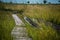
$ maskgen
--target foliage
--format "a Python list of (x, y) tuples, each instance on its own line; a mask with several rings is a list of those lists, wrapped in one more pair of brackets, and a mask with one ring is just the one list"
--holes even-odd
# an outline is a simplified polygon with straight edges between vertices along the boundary
[(46, 4), (47, 2), (48, 1), (44, 0), (43, 3)]
[[(25, 22), (25, 20), (23, 19), (24, 18), (24, 16), (30, 17), (29, 18), (35, 18), (35, 19), (39, 19), (40, 20), (40, 19), (43, 19), (44, 21), (47, 21), (47, 22), (49, 21), (56, 24), (59, 24), (60, 25), (60, 18), (59, 18), (60, 17), (60, 5), (26, 5), (26, 6), (23, 5), (14, 5), (12, 6), (12, 5), (5, 5), (5, 8), (9, 8), (13, 10), (21, 10), (22, 9), (26, 10), (24, 11), (24, 14), (22, 15), (21, 14), (18, 14), (19, 17), (22, 19), (22, 21), (25, 23), (26, 26), (25, 27), (27, 28), (28, 35), (34, 40), (59, 40), (60, 37), (60, 35), (57, 34), (56, 30), (52, 28), (52, 26), (51, 25), (48, 25), (47, 27), (45, 23), (40, 21), (41, 23), (38, 22), (39, 25), (41, 26), (39, 28), (35, 28), (31, 26), (32, 26)], [(5, 29), (6, 28), (6, 26), (1, 27)], [(7, 32), (5, 33), (5, 31), (3, 30), (2, 31), (4, 31), (5, 35)], [(8, 21), (4, 23), (8, 23)], [(0, 38), (3, 38), (4, 36)], [(2, 32), (0, 34), (2, 36), (1, 34)], [(8, 38), (10, 38), (9, 36)], [(3, 22), (0, 22), (3, 23)], [(27, 7), (25, 8), (25, 7)], [(9, 25), (11, 25), (9, 24)], [(4, 17), (5, 18), (5, 17)], [(1, 19), (1, 18), (0, 18)], [(9, 18), (8, 19), (9, 19)], [(10, 22), (9, 22), (10, 23)], [(12, 27), (12, 26), (11, 27)], [(4, 27), (5, 27), (5, 28)], [(8, 40), (8, 39), (7, 39)]]
[(60, 5), (33, 5), (35, 6), (29, 5), (24, 13), (26, 14), (23, 14), (31, 18), (35, 18), (42, 19), (46, 21), (51, 21), (51, 22), (56, 24), (60, 24), (60, 17), (59, 19), (60, 15)]
[[(34, 27), (27, 23), (26, 21), (23, 19), (23, 15), (18, 14), (18, 15), (22, 20), (25, 23), (25, 27), (28, 29), (26, 31), (27, 31), (29, 37), (32, 38), (32, 40), (59, 40), (59, 37), (57, 33), (52, 27), (51, 25), (48, 25), (48, 24), (46, 25), (44, 22), (38, 23), (41, 26), (37, 28), (37, 27)], [(48, 25), (48, 26), (47, 25)]]
[[(31, 5), (27, 6), (27, 8), (24, 13), (25, 13), (23, 17), (23, 15), (19, 15), (18, 13), (18, 16), (23, 20), (26, 26), (24, 26), (28, 29), (27, 30), (29, 37), (30, 37), (34, 40), (59, 40), (60, 39), (60, 35), (58, 35), (56, 31), (53, 27), (54, 26), (52, 26), (49, 24), (45, 25), (47, 24), (41, 21), (45, 20), (44, 21), (48, 22), (49, 21), (56, 24), (60, 24), (60, 20), (59, 15), (60, 17), (60, 10), (59, 12), (60, 8), (60, 5), (36, 5), (32, 6), (34, 5)], [(37, 28), (36, 28), (25, 22), (23, 18), (24, 16), (26, 16), (32, 19), (33, 18), (40, 20), (40, 21), (36, 23), (39, 25), (41, 26)], [(42, 18), (43, 20), (41, 20)], [(39, 22), (40, 22), (40, 23), (39, 24)], [(21, 18), (21, 17), (22, 17), (22, 18)]]
[(31, 1), (26, 2), (29, 4), (30, 2)]
[(13, 19), (11, 15), (11, 13), (3, 11), (0, 11), (0, 40), (12, 40), (11, 32), (15, 24)]

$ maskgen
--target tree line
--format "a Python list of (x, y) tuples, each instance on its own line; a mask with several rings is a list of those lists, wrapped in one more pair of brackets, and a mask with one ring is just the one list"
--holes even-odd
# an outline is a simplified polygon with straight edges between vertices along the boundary
[[(43, 0), (43, 4), (51, 4), (53, 3), (46, 1), (48, 0)], [(30, 1), (27, 1), (27, 4), (30, 4)], [(0, 0), (0, 3), (4, 3), (4, 2)], [(59, 5), (60, 4), (60, 0), (58, 0)], [(11, 1), (10, 3), (12, 4), (14, 2)], [(26, 4), (24, 3), (23, 3), (21, 4)], [(38, 2), (37, 4), (39, 4)]]

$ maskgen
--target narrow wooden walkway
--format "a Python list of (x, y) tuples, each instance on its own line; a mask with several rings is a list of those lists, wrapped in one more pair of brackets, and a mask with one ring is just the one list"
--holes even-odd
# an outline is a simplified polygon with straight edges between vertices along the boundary
[(29, 38), (27, 32), (26, 33), (26, 29), (27, 28), (20, 26), (25, 24), (21, 21), (21, 18), (20, 20), (16, 14), (14, 14), (12, 15), (15, 21), (16, 25), (13, 29), (11, 33), (11, 34), (13, 38), (13, 40), (31, 40), (33, 39)]

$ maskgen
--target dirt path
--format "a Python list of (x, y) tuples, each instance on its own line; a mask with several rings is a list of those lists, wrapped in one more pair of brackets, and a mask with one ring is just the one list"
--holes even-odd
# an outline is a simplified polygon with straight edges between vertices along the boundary
[(28, 35), (26, 31), (26, 29), (27, 28), (20, 26), (25, 24), (20, 20), (22, 19), (18, 19), (20, 18), (15, 14), (12, 14), (13, 17), (15, 21), (16, 25), (13, 29), (11, 33), (12, 37), (13, 35), (13, 40), (32, 40), (32, 39), (28, 37)]

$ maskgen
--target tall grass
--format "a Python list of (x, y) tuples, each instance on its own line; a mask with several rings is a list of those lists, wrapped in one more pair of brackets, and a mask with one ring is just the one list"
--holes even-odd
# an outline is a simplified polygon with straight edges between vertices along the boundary
[(11, 3), (9, 6), (8, 4), (4, 6), (6, 7), (4, 8), (8, 9), (17, 10), (21, 10), (21, 9), (25, 10), (24, 13), (25, 14), (21, 15), (18, 14), (18, 16), (22, 19), (26, 26), (25, 26), (27, 29), (28, 34), (31, 38), (32, 37), (33, 40), (59, 40), (60, 39), (60, 35), (58, 35), (55, 29), (53, 29), (51, 25), (46, 26), (45, 23), (41, 22), (42, 23), (37, 23), (41, 26), (39, 28), (35, 28), (31, 26), (27, 23), (24, 21), (23, 17), (24, 16), (22, 15), (26, 16), (30, 18), (35, 18), (39, 20), (42, 19), (46, 21), (49, 21), (56, 24), (60, 25), (60, 17), (59, 19), (60, 15), (60, 5), (13, 5), (12, 7)]
[[(25, 27), (28, 29), (26, 31), (27, 31), (29, 37), (32, 38), (32, 40), (59, 40), (60, 38), (55, 29), (52, 28), (52, 26), (51, 25), (48, 25), (48, 24), (46, 25), (44, 22), (38, 23), (38, 24), (40, 27), (37, 28), (37, 27), (33, 27), (33, 26), (31, 26), (30, 24), (26, 23), (26, 21), (23, 19), (23, 15), (18, 14), (19, 17), (20, 17), (20, 19), (22, 19), (22, 20), (25, 23)], [(47, 25), (48, 25), (48, 26)]]
[(2, 11), (0, 11), (0, 40), (12, 40), (11, 31), (13, 28), (15, 24), (10, 12)]
[(51, 21), (56, 24), (60, 24), (60, 17), (59, 19), (60, 15), (60, 5), (33, 5), (35, 6), (31, 5), (28, 5), (24, 15), (25, 15), (32, 18), (37, 18), (42, 19), (47, 21)]
[[(60, 24), (60, 18), (59, 18), (60, 17), (60, 5), (27, 5), (27, 9), (25, 11), (23, 15), (20, 15), (20, 14), (17, 15), (23, 20), (25, 20), (23, 19), (23, 15), (28, 17), (32, 19), (32, 18), (38, 19), (39, 20), (42, 19), (47, 22), (49, 21), (59, 25)], [(60, 39), (60, 35), (58, 35), (55, 29), (53, 29), (51, 25), (48, 24), (46, 25), (45, 23), (40, 21), (41, 23), (38, 22), (38, 24), (40, 27), (39, 28), (35, 28), (30, 25), (28, 23), (25, 22), (25, 24), (26, 26), (25, 26), (27, 28), (28, 35), (34, 40), (59, 40)], [(47, 25), (48, 25), (48, 26)]]
[(46, 26), (43, 22), (40, 27), (41, 28), (36, 28), (29, 26), (29, 24), (26, 25), (27, 31), (29, 36), (34, 40), (59, 40), (59, 37), (55, 30), (49, 26)]

